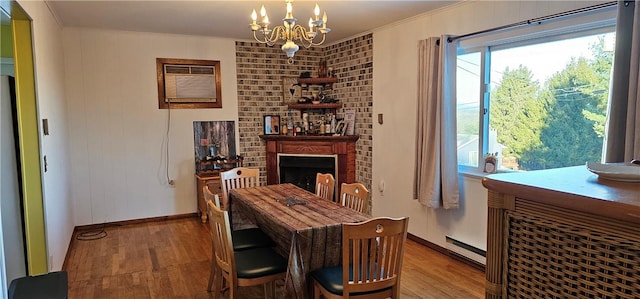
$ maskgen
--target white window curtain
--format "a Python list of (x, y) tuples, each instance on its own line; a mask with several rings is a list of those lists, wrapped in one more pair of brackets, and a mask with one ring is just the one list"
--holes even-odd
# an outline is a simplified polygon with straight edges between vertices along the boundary
[(424, 205), (434, 208), (456, 209), (459, 205), (459, 193), (457, 163), (456, 128), (456, 91), (455, 87), (456, 69), (456, 42), (448, 42), (449, 35), (434, 37), (419, 41), (417, 122), (416, 139), (416, 161), (414, 175), (414, 198)]
[(609, 103), (609, 110), (606, 138), (605, 162), (628, 162), (633, 159), (640, 159), (640, 33), (640, 2), (634, 1), (619, 1), (618, 6), (618, 14), (616, 32), (616, 44), (612, 80), (611, 96)]

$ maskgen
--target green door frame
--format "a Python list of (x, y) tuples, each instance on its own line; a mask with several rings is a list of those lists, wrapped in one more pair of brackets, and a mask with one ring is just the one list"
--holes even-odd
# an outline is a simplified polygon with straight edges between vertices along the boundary
[(13, 36), (13, 51), (14, 57), (16, 94), (17, 102), (17, 117), (19, 137), (17, 141), (19, 146), (22, 184), (24, 216), (24, 225), (26, 238), (25, 242), (28, 274), (30, 276), (48, 273), (47, 252), (45, 232), (43, 196), (40, 157), (40, 145), (39, 141), (37, 103), (36, 98), (31, 19), (16, 2), (12, 0), (11, 7), (11, 24)]

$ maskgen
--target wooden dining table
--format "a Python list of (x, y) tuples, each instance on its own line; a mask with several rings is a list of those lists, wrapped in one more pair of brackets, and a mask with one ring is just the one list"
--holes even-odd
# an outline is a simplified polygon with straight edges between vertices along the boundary
[(371, 219), (370, 215), (358, 212), (331, 201), (325, 200), (291, 183), (230, 190), (229, 196), (229, 209), (231, 216), (233, 229), (237, 229), (249, 226), (258, 226), (273, 239), (276, 244), (276, 251), (288, 259), (288, 268), (283, 291), (283, 298), (311, 298), (311, 283), (309, 283), (309, 273), (314, 270), (325, 267), (338, 266), (341, 262), (341, 253), (342, 223), (356, 223)]

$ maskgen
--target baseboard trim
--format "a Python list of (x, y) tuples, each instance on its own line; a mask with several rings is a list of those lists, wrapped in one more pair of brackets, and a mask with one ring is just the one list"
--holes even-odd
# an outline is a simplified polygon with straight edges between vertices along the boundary
[(72, 251), (74, 242), (73, 242), (76, 235), (79, 231), (93, 230), (102, 229), (108, 227), (114, 227), (121, 226), (144, 223), (157, 222), (168, 221), (182, 219), (186, 218), (199, 217), (197, 213), (187, 213), (189, 214), (184, 214), (164, 216), (136, 219), (96, 224), (85, 225), (79, 226), (75, 226), (73, 231), (64, 261), (62, 266), (62, 270), (66, 271), (68, 265), (67, 264), (70, 257), (70, 252)]
[(485, 265), (457, 253), (449, 250), (436, 244), (429, 241), (423, 239), (410, 233), (407, 234), (407, 239), (414, 241), (420, 244), (440, 253), (453, 259), (457, 260), (484, 272), (486, 270)]
[(165, 216), (154, 217), (137, 219), (120, 221), (104, 223), (78, 226), (75, 227), (74, 232), (77, 231), (92, 230), (99, 229), (107, 227), (122, 226), (136, 224), (154, 222), (158, 222), (174, 220), (194, 217), (198, 217), (197, 213), (187, 213), (189, 214), (184, 214)]

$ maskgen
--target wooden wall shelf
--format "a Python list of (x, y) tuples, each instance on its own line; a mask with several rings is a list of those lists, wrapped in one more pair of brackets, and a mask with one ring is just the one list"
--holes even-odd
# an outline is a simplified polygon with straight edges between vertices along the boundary
[(335, 116), (338, 109), (343, 107), (343, 103), (330, 103), (308, 104), (304, 104), (294, 103), (292, 104), (288, 104), (288, 108), (291, 109), (296, 109), (300, 110), (301, 114), (300, 113), (301, 117), (305, 110), (310, 109), (321, 109), (330, 110), (333, 115)]
[(319, 78), (315, 77), (317, 78), (298, 78), (298, 83), (301, 84), (319, 85), (328, 84), (332, 84), (338, 81), (336, 77), (323, 77)]
[(288, 104), (288, 108), (291, 109), (338, 109), (343, 107), (343, 103), (329, 103), (309, 104), (302, 104), (297, 103), (293, 104)]

